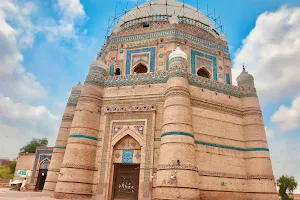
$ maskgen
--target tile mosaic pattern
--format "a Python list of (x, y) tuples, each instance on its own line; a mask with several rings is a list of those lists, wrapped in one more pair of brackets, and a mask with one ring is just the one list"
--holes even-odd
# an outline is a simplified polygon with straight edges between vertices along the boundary
[(167, 72), (162, 71), (160, 72), (148, 73), (131, 75), (117, 76), (109, 77), (105, 77), (104, 80), (104, 87), (116, 87), (125, 86), (144, 85), (153, 84), (166, 83), (167, 81)]
[(135, 155), (136, 159), (140, 159), (141, 158), (141, 154), (140, 153), (136, 153)]
[(81, 138), (93, 140), (98, 141), (98, 138), (92, 136), (88, 136), (79, 134), (70, 134), (68, 138)]
[(135, 128), (142, 136), (144, 133), (144, 126), (135, 126)]
[[(105, 112), (118, 112), (135, 111), (147, 111), (156, 110), (156, 107), (154, 105), (150, 105), (144, 106), (146, 105), (140, 106), (142, 105), (138, 105), (134, 106), (125, 106), (117, 107), (113, 107), (113, 110), (111, 107), (107, 107), (105, 108)], [(143, 134), (144, 128), (144, 126), (141, 130), (141, 126), (137, 126), (136, 128), (139, 127), (139, 130), (137, 129), (141, 134)], [(118, 126), (121, 128), (124, 126)], [(117, 132), (120, 130), (116, 130)]]
[(204, 58), (212, 60), (213, 64), (213, 80), (217, 81), (218, 80), (217, 67), (217, 61), (215, 56), (213, 56), (200, 52), (193, 50), (191, 50), (191, 74), (196, 74), (196, 58), (197, 56), (204, 57)]
[(169, 58), (167, 58), (166, 63), (166, 71), (170, 70), (169, 69)]
[(231, 81), (230, 74), (226, 73), (226, 83), (230, 85), (231, 83)]
[(133, 150), (123, 150), (123, 163), (132, 163), (133, 157)]
[(54, 146), (54, 148), (59, 149), (66, 149), (66, 146)]
[(67, 106), (76, 106), (78, 102), (78, 99), (81, 93), (81, 91), (77, 90), (73, 90), (71, 93), (67, 103)]
[(53, 155), (40, 155), (39, 162), (40, 162), (47, 158), (47, 159), (51, 160), (52, 156)]
[(146, 52), (150, 52), (150, 72), (154, 72), (155, 70), (156, 51), (156, 48), (154, 47), (150, 48), (147, 48), (131, 50), (127, 50), (126, 55), (126, 71), (125, 69), (126, 74), (130, 74), (131, 65), (132, 61), (132, 55), (137, 53)]
[(112, 66), (114, 65), (110, 66), (109, 72), (110, 76), (114, 76), (114, 66)]
[(257, 94), (255, 88), (246, 89), (231, 85), (226, 84), (216, 81), (209, 80), (203, 77), (200, 77), (196, 75), (189, 75), (189, 84), (194, 86), (206, 89), (217, 92), (225, 94), (239, 98), (248, 97), (257, 97)]
[(229, 50), (228, 47), (216, 44), (216, 43), (194, 36), (178, 30), (174, 29), (169, 29), (171, 30), (159, 31), (150, 33), (146, 33), (142, 34), (129, 36), (123, 37), (116, 37), (111, 39), (112, 43), (126, 42), (134, 40), (151, 39), (155, 38), (156, 37), (175, 36), (190, 40), (197, 43), (202, 44), (202, 45), (217, 49), (218, 50), (224, 51), (225, 53), (229, 54)]

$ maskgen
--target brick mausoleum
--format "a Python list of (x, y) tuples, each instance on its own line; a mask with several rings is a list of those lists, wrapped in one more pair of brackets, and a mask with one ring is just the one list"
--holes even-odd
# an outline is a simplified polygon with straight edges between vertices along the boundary
[(95, 60), (92, 64), (83, 86), (79, 84), (73, 87), (60, 127), (50, 163), (45, 185), (44, 192), (52, 193), (57, 198), (90, 198), (102, 200), (120, 199), (157, 200), (185, 199), (202, 200), (278, 200), (260, 105), (254, 85), (254, 78), (243, 69), (237, 80), (238, 86), (232, 86), (231, 61), (226, 38), (223, 33), (219, 33), (207, 17), (192, 7), (181, 3), (174, 0), (158, 0), (148, 2), (128, 12), (121, 18)]

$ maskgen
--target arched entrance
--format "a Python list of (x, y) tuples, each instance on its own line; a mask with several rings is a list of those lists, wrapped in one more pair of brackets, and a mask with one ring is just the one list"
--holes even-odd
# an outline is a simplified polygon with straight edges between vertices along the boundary
[(141, 147), (139, 143), (130, 135), (126, 135), (121, 139), (114, 145), (113, 154), (114, 175), (113, 184), (113, 191), (112, 200), (133, 200), (138, 199), (139, 185), (140, 164), (141, 156)]
[(40, 164), (38, 174), (36, 185), (36, 190), (39, 191), (43, 190), (47, 175), (49, 164), (50, 166), (50, 161), (48, 159), (44, 159)]
[(202, 68), (197, 71), (197, 75), (203, 77), (210, 79), (210, 73), (208, 72), (209, 71), (204, 68)]
[(147, 73), (148, 71), (148, 69), (144, 64), (140, 63), (135, 67), (134, 68), (134, 73)]

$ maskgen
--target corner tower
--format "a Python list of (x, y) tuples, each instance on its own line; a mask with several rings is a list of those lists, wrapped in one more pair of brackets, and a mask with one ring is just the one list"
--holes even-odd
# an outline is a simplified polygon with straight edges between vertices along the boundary
[(62, 120), (53, 150), (52, 157), (48, 171), (45, 184), (43, 191), (47, 193), (54, 193), (58, 177), (60, 172), (61, 164), (62, 164), (66, 148), (68, 137), (70, 132), (71, 126), (76, 108), (78, 101), (78, 99), (80, 95), (82, 90), (82, 86), (80, 82), (77, 85), (72, 88), (71, 93), (66, 106), (65, 111), (63, 115)]
[(97, 143), (99, 136), (99, 129), (101, 109), (100, 108), (102, 102), (104, 77), (106, 74), (107, 66), (100, 60), (98, 59), (91, 64), (89, 72), (87, 76), (78, 101), (67, 142), (65, 154), (56, 186), (54, 196), (57, 198), (69, 198), (73, 199), (80, 198), (89, 198), (93, 196), (94, 174), (97, 170), (97, 166), (95, 166)]
[(195, 163), (195, 142), (193, 132), (192, 117), (191, 113), (190, 96), (187, 67), (187, 56), (178, 46), (169, 56), (169, 66), (170, 64), (168, 79), (166, 86), (164, 106), (162, 131), (161, 138), (159, 164), (157, 170), (157, 185), (154, 191), (154, 199), (193, 199), (195, 200), (200, 198), (200, 193), (198, 189), (196, 189), (197, 181), (197, 171)]

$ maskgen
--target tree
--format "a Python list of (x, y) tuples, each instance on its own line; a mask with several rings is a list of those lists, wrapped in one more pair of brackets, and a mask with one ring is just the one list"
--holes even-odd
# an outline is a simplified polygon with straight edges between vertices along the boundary
[(7, 179), (12, 178), (11, 172), (9, 167), (4, 166), (0, 166), (0, 178)]
[(14, 174), (16, 166), (16, 159), (14, 159), (14, 160), (10, 162), (8, 166), (12, 175)]
[(20, 153), (35, 153), (37, 147), (40, 146), (47, 146), (48, 142), (48, 140), (49, 139), (45, 138), (40, 139), (34, 138), (33, 139), (20, 149)]
[(298, 184), (297, 183), (294, 176), (286, 176), (282, 175), (281, 177), (277, 179), (277, 184), (279, 188), (279, 194), (282, 198), (282, 200), (292, 200), (287, 193), (288, 190), (289, 194), (293, 194), (291, 193), (296, 189)]

